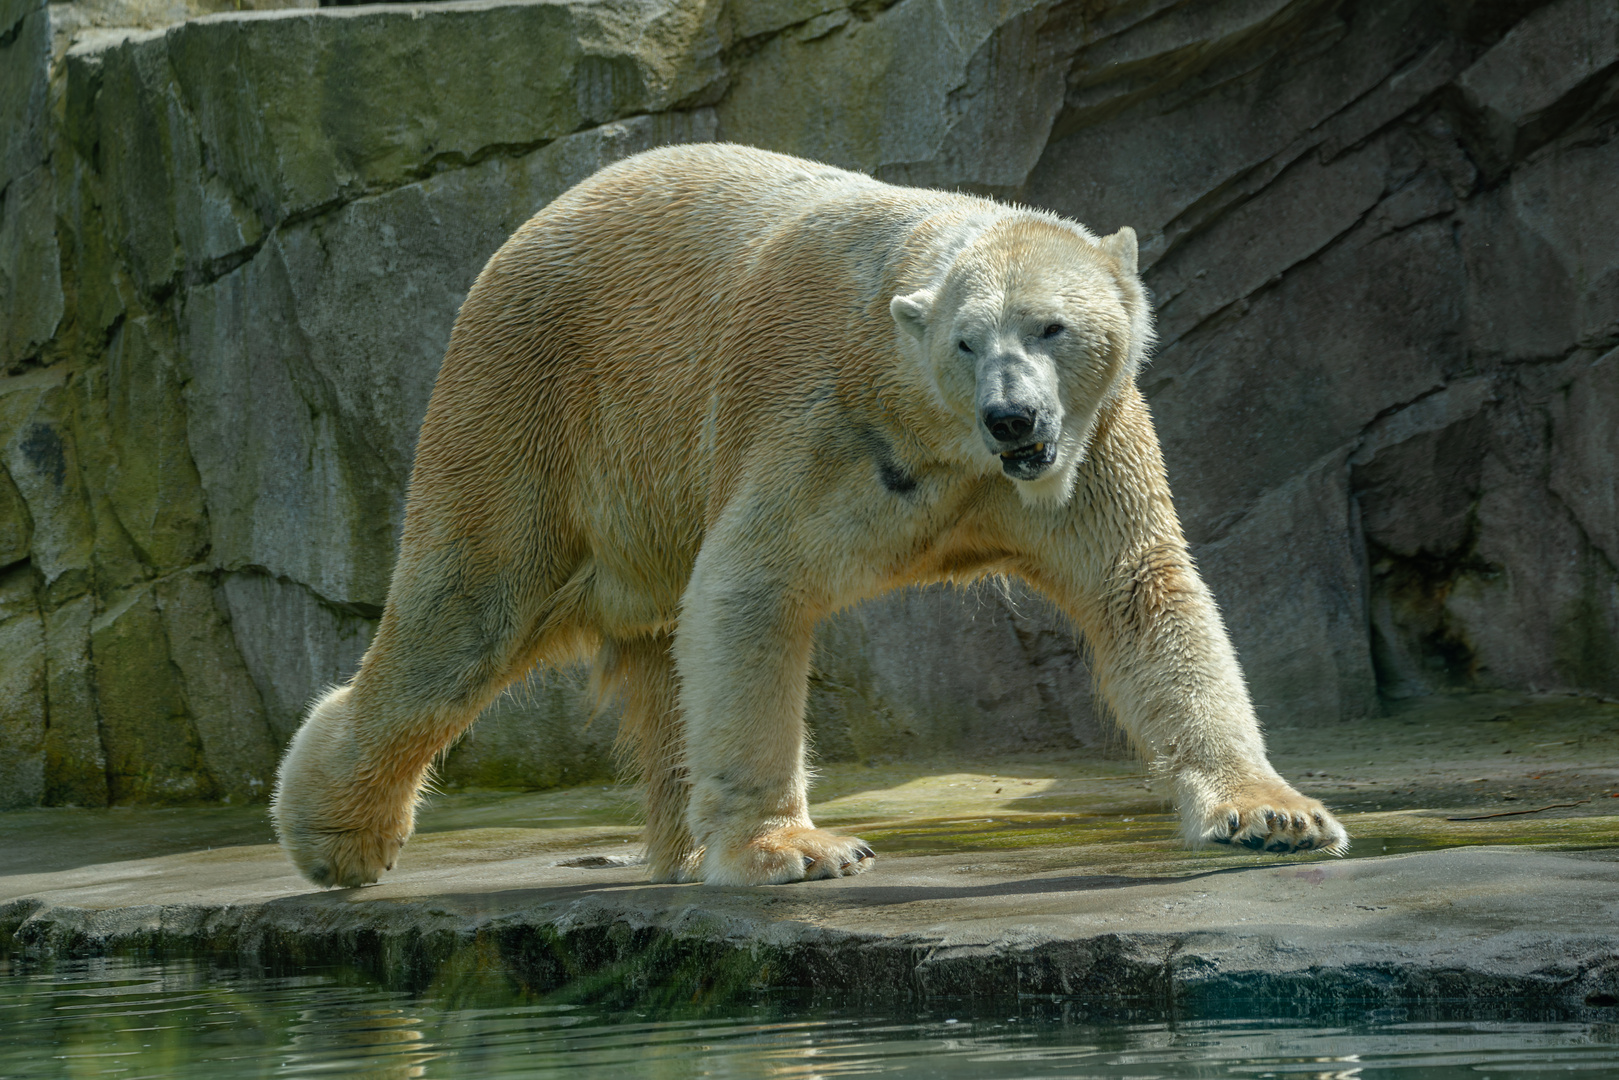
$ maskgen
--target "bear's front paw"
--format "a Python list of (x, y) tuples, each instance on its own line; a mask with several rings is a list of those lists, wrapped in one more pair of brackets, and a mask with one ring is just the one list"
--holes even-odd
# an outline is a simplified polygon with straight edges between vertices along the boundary
[(1194, 837), (1201, 842), (1242, 846), (1257, 851), (1284, 853), (1318, 850), (1337, 855), (1345, 854), (1349, 846), (1349, 838), (1344, 828), (1319, 801), (1306, 797), (1284, 782), (1279, 780), (1257, 784), (1216, 805), (1202, 815), (1202, 823)]
[(864, 872), (874, 861), (874, 852), (861, 839), (841, 836), (816, 828), (789, 828), (772, 831), (731, 846), (711, 845), (703, 853), (702, 880), (709, 885), (762, 885), (850, 876)]

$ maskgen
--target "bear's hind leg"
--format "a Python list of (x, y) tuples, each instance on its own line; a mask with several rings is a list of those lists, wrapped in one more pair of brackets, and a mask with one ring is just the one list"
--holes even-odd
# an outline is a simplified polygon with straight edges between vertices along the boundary
[(501, 573), (437, 575), (410, 572), (408, 566), (396, 574), (382, 622), (352, 682), (327, 692), (312, 708), (282, 759), (270, 810), (282, 846), (303, 876), (320, 885), (350, 887), (375, 881), (393, 862), (413, 830), (417, 800), (431, 763), (507, 684), (533, 666), (535, 636), (519, 591)]
[(413, 830), (417, 782), (408, 767), (387, 776), (385, 765), (363, 764), (357, 735), (361, 712), (354, 702), (354, 685), (331, 688), (313, 705), (283, 756), (270, 811), (280, 843), (302, 876), (319, 886), (350, 887), (375, 881), (382, 871), (392, 869), (399, 852)]
[(645, 838), (650, 879), (658, 883), (695, 881), (697, 852), (686, 822), (689, 788), (684, 760), (684, 730), (679, 711), (671, 637), (665, 634), (606, 643), (596, 658), (594, 675), (599, 698), (616, 698), (623, 708), (617, 750), (645, 784)]

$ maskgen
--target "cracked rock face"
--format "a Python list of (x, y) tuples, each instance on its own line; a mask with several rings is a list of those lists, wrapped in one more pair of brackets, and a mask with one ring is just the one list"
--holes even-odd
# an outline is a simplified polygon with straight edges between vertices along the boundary
[[(262, 0), (251, 13), (207, 0), (0, 1), (0, 806), (261, 798), (306, 700), (354, 669), (384, 600), (417, 426), (459, 303), (489, 253), (544, 202), (605, 163), (661, 143), (728, 138), (860, 169), (895, 182), (973, 190), (1055, 209), (1103, 231), (1135, 227), (1162, 337), (1142, 384), (1153, 406), (1185, 528), (1225, 614), (1267, 725), (1310, 725), (1376, 713), (1385, 698), (1495, 688), (1619, 693), (1619, 10), (1606, 0), (1490, 3), (1393, 0), (1012, 0), (796, 0), (772, 5), (691, 0), (473, 0), (406, 7), (319, 8)], [(1018, 585), (900, 594), (841, 615), (823, 628), (810, 698), (819, 754), (831, 760), (1083, 746), (1114, 753), (1079, 650), (1058, 617)], [(611, 717), (588, 724), (581, 682), (566, 672), (508, 694), (445, 762), (449, 783), (538, 787), (611, 775)]]

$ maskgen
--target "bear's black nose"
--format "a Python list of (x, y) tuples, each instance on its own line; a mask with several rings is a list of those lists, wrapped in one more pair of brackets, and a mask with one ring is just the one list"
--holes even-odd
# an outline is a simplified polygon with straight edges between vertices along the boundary
[(1032, 408), (1015, 406), (1008, 407), (998, 406), (985, 410), (982, 420), (986, 428), (997, 441), (1004, 443), (1016, 443), (1022, 441), (1034, 430), (1036, 414)]

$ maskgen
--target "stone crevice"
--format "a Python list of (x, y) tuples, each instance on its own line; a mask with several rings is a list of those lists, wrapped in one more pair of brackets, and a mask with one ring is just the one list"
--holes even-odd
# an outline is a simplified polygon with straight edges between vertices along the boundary
[(0, 49), (6, 49), (13, 45), (22, 33), (24, 23), (31, 11), (25, 9), (18, 17), (12, 25), (0, 32)]
[[(1283, 265), (1276, 266), (1272, 275), (1256, 286), (1200, 317), (1182, 329), (1170, 334), (1161, 334), (1155, 346), (1158, 352), (1163, 352), (1181, 340), (1225, 319), (1236, 309), (1242, 309), (1244, 305), (1251, 305), (1255, 298), (1278, 285), (1286, 274), (1315, 260), (1354, 233), (1367, 219), (1378, 204), (1373, 203), (1337, 232), (1307, 251), (1298, 254)], [(1168, 310), (1181, 293), (1162, 295), (1155, 292), (1154, 298), (1161, 313)], [(1147, 271), (1147, 280), (1152, 280), (1151, 272)], [(1253, 201), (1251, 196), (1244, 203)]]
[(1614, 580), (1619, 580), (1619, 559), (1592, 535), (1574, 506), (1567, 502), (1558, 492), (1555, 487), (1548, 485), (1547, 489), (1550, 502), (1564, 514), (1570, 527), (1576, 532), (1581, 542), (1601, 560), (1603, 569), (1607, 577)]
[[(1246, 19), (1237, 14), (1234, 26), (1221, 25), (1217, 36), (1200, 35), (1192, 24), (1206, 11), (1212, 23), (1235, 5), (1163, 4), (1139, 20), (1093, 40), (1084, 40), (1067, 77), (1071, 89), (1067, 107), (1051, 132), (1055, 140), (1083, 127), (1100, 124), (1132, 108), (1167, 97), (1171, 101), (1182, 86), (1225, 57), (1260, 47), (1285, 34), (1292, 24), (1333, 6), (1326, 0), (1275, 0), (1259, 6), (1258, 18)], [(1076, 91), (1124, 79), (1135, 85), (1087, 107), (1074, 99)], [(1177, 43), (1156, 52), (1129, 54), (1134, 38), (1155, 36)], [(1103, 62), (1095, 67), (1085, 62), (1093, 52), (1103, 54)], [(1090, 7), (1076, 3), (1064, 6), (1077, 9), (1088, 16)], [(1116, 61), (1106, 55), (1111, 48), (1125, 55)], [(1193, 97), (1205, 92), (1200, 84)]]
[[(183, 284), (188, 287), (209, 285), (229, 276), (257, 257), (262, 250), (290, 230), (328, 219), (355, 205), (382, 198), (458, 171), (475, 169), (492, 159), (501, 158), (519, 160), (552, 146), (561, 138), (589, 133), (644, 118), (688, 111), (676, 108), (658, 113), (630, 113), (606, 122), (586, 124), (562, 136), (520, 143), (498, 143), (485, 145), (469, 153), (446, 153), (433, 156), (409, 172), (396, 183), (375, 185), (348, 191), (329, 201), (288, 211), (279, 219), (265, 226), (264, 234), (252, 244), (210, 259), (206, 264), (187, 273)], [(160, 297), (153, 298), (161, 307), (175, 296), (175, 282), (167, 282)]]
[(309, 583), (283, 574), (279, 574), (267, 567), (260, 565), (247, 563), (222, 567), (221, 572), (267, 577), (279, 584), (294, 587), (308, 594), (310, 598), (336, 615), (352, 616), (374, 621), (382, 616), (381, 606), (360, 602), (343, 600), (325, 595)]

